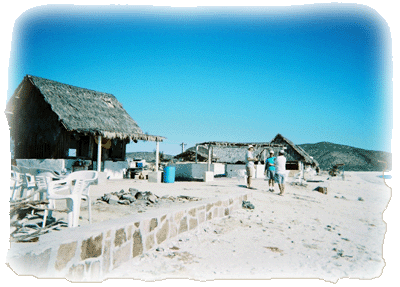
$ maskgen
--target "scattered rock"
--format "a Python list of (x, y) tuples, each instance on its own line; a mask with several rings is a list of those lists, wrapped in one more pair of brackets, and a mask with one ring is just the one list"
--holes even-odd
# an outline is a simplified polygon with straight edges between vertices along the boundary
[(268, 249), (273, 252), (280, 253), (284, 252), (277, 247), (270, 247), (264, 246), (264, 248)]
[(157, 201), (157, 199), (155, 195), (152, 194), (148, 196), (147, 199), (150, 203), (156, 203)]
[(124, 205), (129, 205), (130, 203), (130, 201), (128, 200), (119, 200), (118, 203)]
[(358, 197), (358, 201), (363, 201), (365, 200), (361, 197)]
[(129, 194), (124, 194), (119, 198), (122, 200), (127, 200), (130, 202), (128, 203), (132, 203), (136, 201), (136, 199), (133, 195)]
[(251, 201), (243, 201), (242, 203), (242, 207), (246, 209), (253, 209), (255, 208), (253, 204), (251, 203), (249, 202)]
[(181, 200), (196, 201), (200, 200), (198, 199), (200, 198), (196, 198), (191, 196), (184, 195), (180, 195), (176, 197), (178, 198), (176, 199)]
[(129, 190), (130, 194), (134, 196), (138, 191), (139, 193), (139, 190), (134, 188), (129, 188)]
[(201, 199), (191, 196), (181, 195), (177, 197), (168, 196), (168, 195), (161, 197), (161, 198), (155, 194), (149, 191), (145, 191), (143, 192), (138, 190), (134, 188), (129, 188), (129, 192), (125, 192), (123, 189), (117, 192), (108, 193), (97, 199), (101, 202), (105, 202), (109, 204), (114, 204), (129, 205), (133, 203), (142, 204), (147, 206), (158, 203), (158, 199), (165, 200), (170, 200), (174, 202), (178, 200), (179, 201), (197, 201)]
[(111, 194), (104, 194), (100, 199), (103, 201), (108, 203), (109, 200), (111, 196)]
[(107, 203), (112, 204), (118, 204), (119, 198), (115, 195), (110, 195), (110, 197), (108, 199)]
[(294, 182), (290, 182), (289, 184), (292, 186), (296, 186), (307, 187), (308, 185), (308, 184), (301, 182), (296, 182), (298, 181)]

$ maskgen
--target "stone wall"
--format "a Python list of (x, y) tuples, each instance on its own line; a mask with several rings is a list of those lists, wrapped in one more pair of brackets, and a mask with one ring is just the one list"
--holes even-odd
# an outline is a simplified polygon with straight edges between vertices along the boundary
[(91, 281), (101, 281), (108, 272), (118, 267), (123, 263), (156, 247), (163, 242), (180, 234), (195, 229), (206, 221), (227, 216), (240, 207), (243, 200), (248, 200), (251, 195), (246, 193), (236, 193), (225, 197), (205, 199), (195, 202), (188, 203), (179, 208), (159, 209), (122, 218), (80, 227), (72, 228), (61, 231), (55, 231), (41, 236), (39, 241), (35, 243), (12, 243), (7, 256), (7, 262), (11, 269), (19, 275), (31, 275), (41, 278), (66, 278), (72, 282)]

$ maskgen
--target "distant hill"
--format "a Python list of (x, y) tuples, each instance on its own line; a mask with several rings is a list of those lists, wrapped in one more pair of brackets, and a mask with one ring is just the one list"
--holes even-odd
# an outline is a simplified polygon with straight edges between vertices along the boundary
[(350, 171), (381, 171), (385, 169), (385, 164), (377, 161), (379, 160), (386, 161), (388, 165), (387, 169), (391, 170), (392, 166), (392, 154), (387, 152), (367, 150), (359, 148), (326, 142), (321, 142), (313, 144), (303, 144), (297, 145), (302, 148), (319, 163), (321, 170), (329, 170), (334, 164), (343, 163), (345, 164), (345, 170)]
[[(129, 152), (131, 153), (126, 153), (126, 158), (137, 159), (145, 160), (147, 162), (155, 162), (155, 152)], [(173, 159), (173, 155), (171, 155), (163, 154), (165, 160), (169, 160)]]

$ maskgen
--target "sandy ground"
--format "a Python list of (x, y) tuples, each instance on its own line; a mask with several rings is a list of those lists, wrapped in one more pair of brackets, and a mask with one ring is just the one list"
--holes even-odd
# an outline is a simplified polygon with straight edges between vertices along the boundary
[[(176, 198), (181, 195), (192, 197), (194, 201), (216, 197), (239, 191), (241, 192), (246, 191), (245, 186), (245, 178), (239, 180), (235, 178), (230, 179), (226, 178), (216, 178), (215, 181), (207, 183), (199, 181), (176, 181), (173, 183), (150, 183), (146, 180), (123, 179), (121, 180), (109, 180), (99, 185), (94, 185), (90, 186), (90, 196), (92, 203), (92, 223), (118, 218), (138, 213), (142, 213), (157, 208), (178, 208), (184, 204), (189, 202), (189, 200), (176, 200), (164, 199), (161, 197), (169, 197)], [(99, 200), (104, 194), (122, 191), (129, 192), (130, 187), (142, 192), (149, 191), (158, 197), (157, 202), (146, 205), (144, 201), (139, 200), (130, 205), (123, 205), (119, 204), (111, 205)], [(87, 203), (82, 201), (81, 206), (80, 219), (79, 223), (81, 226), (89, 224), (88, 215)], [(57, 219), (67, 220), (66, 213), (54, 212), (53, 215)], [(65, 201), (57, 201), (56, 207), (61, 210), (66, 208)]]
[[(114, 280), (105, 280), (112, 278), (131, 278), (143, 281), (156, 281), (168, 278), (185, 278), (197, 281), (207, 281), (219, 279), (318, 278), (334, 283), (341, 278), (356, 278), (369, 279), (379, 277), (385, 265), (382, 254), (386, 225), (382, 218), (382, 213), (387, 207), (391, 194), (391, 190), (380, 177), (380, 172), (346, 172), (345, 181), (340, 177), (328, 179), (328, 175), (316, 176), (311, 179), (324, 182), (305, 182), (306, 186), (294, 185), (290, 177), (284, 196), (279, 196), (276, 185), (274, 194), (268, 191), (267, 182), (262, 179), (253, 180), (253, 186), (251, 202), (256, 209), (239, 209), (228, 217), (207, 222), (195, 231), (187, 232), (165, 242), (161, 246), (125, 263), (106, 275), (104, 283), (113, 284)], [(93, 202), (92, 213), (93, 223), (132, 214), (163, 206), (177, 207), (185, 202), (160, 202), (154, 205), (114, 206), (99, 202), (97, 199), (106, 193), (135, 188), (141, 191), (150, 191), (160, 197), (167, 195), (173, 196), (186, 195), (201, 198), (215, 197), (237, 191), (245, 191), (245, 180), (218, 178), (211, 182), (176, 182), (172, 184), (156, 184), (141, 180), (111, 180), (104, 184), (91, 187), (90, 194)], [(88, 225), (86, 203), (82, 202), (80, 225)], [(313, 190), (320, 185), (328, 185), (328, 194), (323, 194)], [(179, 280), (174, 285), (184, 284)]]
[[(165, 242), (158, 248), (133, 259), (114, 270), (105, 278), (132, 278), (147, 281), (161, 280), (167, 278), (187, 278), (201, 281), (217, 279), (258, 279), (281, 278), (320, 278), (334, 283), (340, 278), (355, 278), (368, 279), (379, 277), (385, 264), (382, 255), (382, 248), (386, 227), (381, 215), (390, 200), (391, 191), (377, 172), (347, 172), (345, 180), (340, 177), (327, 180), (327, 175), (313, 178), (328, 183), (328, 194), (323, 194), (313, 190), (322, 182), (306, 182), (307, 186), (302, 186), (287, 184), (285, 196), (280, 196), (267, 190), (267, 182), (261, 179), (254, 180), (251, 202), (256, 206), (254, 210), (240, 209), (228, 217), (207, 222), (197, 230), (179, 235), (175, 238)], [(153, 186), (152, 192), (159, 195), (184, 193), (188, 195), (209, 197), (243, 188), (236, 179), (220, 178), (211, 183), (191, 182), (179, 182), (168, 185)], [(145, 182), (141, 183), (144, 190), (150, 190), (150, 185)], [(102, 194), (103, 190), (93, 189), (93, 194)]]

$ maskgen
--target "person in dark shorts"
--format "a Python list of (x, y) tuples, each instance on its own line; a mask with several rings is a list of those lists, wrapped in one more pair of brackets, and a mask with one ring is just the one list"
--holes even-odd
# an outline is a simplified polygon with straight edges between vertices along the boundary
[(275, 178), (275, 162), (274, 151), (272, 150), (270, 150), (270, 152), (269, 156), (266, 161), (265, 170), (265, 172), (264, 172), (268, 180), (269, 190), (271, 192), (275, 191), (274, 190)]

